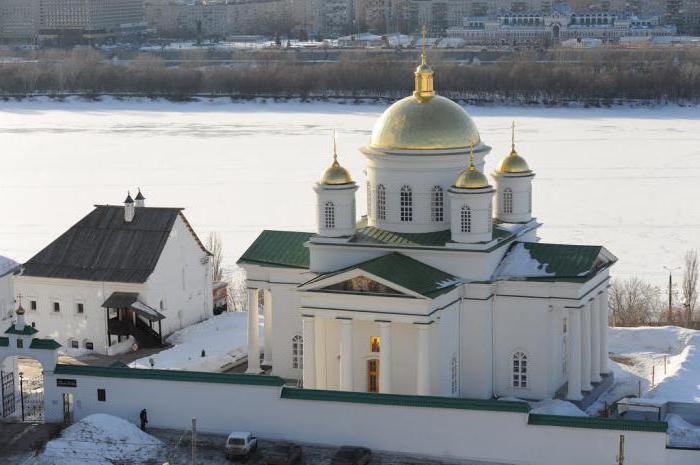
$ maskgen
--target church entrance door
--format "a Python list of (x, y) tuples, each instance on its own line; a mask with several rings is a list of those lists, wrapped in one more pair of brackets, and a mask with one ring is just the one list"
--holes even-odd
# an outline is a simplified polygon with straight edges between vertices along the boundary
[(379, 392), (379, 359), (371, 359), (367, 361), (368, 379), (368, 392)]

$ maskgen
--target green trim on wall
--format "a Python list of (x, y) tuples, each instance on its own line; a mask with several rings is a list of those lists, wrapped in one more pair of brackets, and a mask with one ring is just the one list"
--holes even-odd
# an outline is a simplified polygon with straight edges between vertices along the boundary
[(284, 379), (274, 376), (218, 373), (172, 370), (148, 369), (114, 367), (104, 367), (57, 364), (54, 373), (58, 374), (133, 379), (147, 379), (167, 381), (196, 382), (204, 383), (279, 386), (284, 385)]
[(281, 397), (287, 399), (354, 403), (431, 408), (440, 408), (470, 410), (480, 410), (506, 412), (528, 413), (531, 407), (525, 402), (470, 399), (463, 399), (447, 397), (401, 395), (336, 391), (304, 389), (283, 387)]
[(667, 422), (663, 421), (648, 421), (626, 420), (591, 417), (579, 417), (535, 414), (529, 414), (528, 424), (533, 425), (581, 428), (630, 431), (651, 432), (661, 432), (666, 433), (668, 428)]
[(33, 327), (29, 325), (25, 325), (22, 331), (16, 329), (15, 324), (12, 324), (5, 332), (5, 334), (10, 334), (30, 336), (35, 334), (39, 331)]
[(5, 347), (9, 346), (9, 338), (5, 337), (0, 337), (0, 345), (1, 347)]

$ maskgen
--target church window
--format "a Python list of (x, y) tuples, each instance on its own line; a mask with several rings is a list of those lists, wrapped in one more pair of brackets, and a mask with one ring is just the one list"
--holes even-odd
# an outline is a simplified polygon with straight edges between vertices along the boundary
[(18, 338), (16, 341), (16, 346), (19, 350), (20, 349), (24, 348), (24, 340), (22, 338)]
[(372, 200), (372, 191), (370, 182), (367, 182), (367, 216), (369, 217), (371, 216)]
[(79, 341), (75, 340), (71, 340), (70, 343), (72, 349), (79, 349)]
[(94, 343), (89, 341), (86, 341), (84, 345), (85, 349), (92, 350), (94, 350)]
[(400, 193), (400, 222), (409, 222), (413, 221), (413, 200), (412, 191), (409, 186), (402, 186)]
[(30, 300), (30, 310), (37, 310), (38, 307), (37, 302), (36, 300)]
[(386, 220), (386, 191), (384, 185), (379, 184), (377, 187), (377, 200), (376, 198), (377, 205), (376, 212), (378, 220)]
[(513, 387), (520, 388), (528, 388), (527, 377), (527, 355), (523, 352), (516, 352), (513, 356)]
[(471, 210), (469, 206), (466, 205), (461, 208), (460, 217), (460, 231), (463, 233), (471, 233)]
[(292, 339), (292, 369), (303, 369), (303, 339), (301, 335), (295, 335)]
[(506, 214), (512, 214), (513, 212), (513, 194), (511, 189), (510, 188), (506, 188), (503, 193), (503, 212)]
[(324, 224), (326, 229), (331, 229), (335, 228), (335, 207), (333, 202), (328, 201), (330, 202), (326, 202), (324, 212)]
[(58, 301), (54, 301), (53, 304), (53, 311), (56, 312), (60, 312), (60, 303)]
[(381, 340), (379, 336), (371, 336), (370, 339), (370, 348), (371, 352), (375, 353), (379, 353), (381, 349)]
[(443, 189), (439, 186), (434, 186), (431, 193), (431, 213), (432, 221), (436, 223), (440, 223), (444, 221), (444, 196)]
[(456, 355), (453, 355), (451, 359), (451, 391), (452, 395), (457, 396), (458, 394), (458, 363)]

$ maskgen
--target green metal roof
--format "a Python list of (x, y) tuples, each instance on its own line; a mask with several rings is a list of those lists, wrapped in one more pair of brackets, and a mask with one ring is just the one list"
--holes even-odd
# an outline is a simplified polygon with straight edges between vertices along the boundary
[(309, 269), (309, 253), (308, 248), (304, 245), (314, 233), (306, 232), (281, 231), (264, 230), (251, 245), (241, 257), (237, 263), (245, 263), (279, 267), (300, 268)]
[(351, 270), (358, 269), (393, 283), (427, 297), (436, 297), (449, 291), (462, 283), (457, 277), (432, 267), (407, 256), (397, 253), (392, 253), (333, 272), (320, 275), (304, 284), (310, 284)]
[(535, 414), (529, 414), (528, 424), (533, 425), (551, 426), (581, 428), (601, 429), (631, 431), (652, 432), (661, 432), (666, 433), (668, 428), (667, 422), (663, 421), (646, 421), (628, 420), (612, 419), (596, 417), (581, 417), (550, 415)]
[(78, 375), (102, 377), (138, 379), (148, 379), (170, 381), (195, 382), (208, 383), (277, 386), (284, 386), (284, 379), (274, 376), (202, 372), (175, 370), (147, 369), (111, 367), (104, 367), (77, 365), (57, 364), (54, 373), (66, 375)]
[(448, 397), (422, 396), (336, 391), (304, 389), (283, 387), (281, 397), (287, 399), (354, 403), (401, 406), (456, 409), (469, 410), (479, 410), (527, 413), (530, 409), (529, 405), (525, 402), (452, 398)]
[[(382, 245), (396, 247), (443, 247), (451, 241), (451, 230), (447, 230), (425, 233), (402, 233), (389, 231), (375, 227), (366, 226), (358, 229), (356, 234), (350, 241), (350, 243), (369, 245)], [(493, 239), (499, 240), (504, 240), (515, 236), (511, 232), (494, 225), (493, 232)]]
[(572, 245), (562, 244), (532, 243), (524, 243), (525, 248), (529, 251), (531, 256), (538, 261), (546, 264), (546, 271), (558, 277), (578, 277), (594, 269), (596, 261), (602, 250), (601, 246)]
[(0, 347), (5, 347), (9, 346), (9, 338), (5, 337), (0, 337)]
[(53, 350), (60, 348), (62, 346), (58, 342), (52, 339), (43, 339), (35, 338), (31, 340), (30, 349), (34, 349)]
[(15, 326), (15, 324), (12, 324), (5, 332), (5, 334), (12, 334), (30, 336), (35, 334), (39, 331), (33, 327), (29, 325), (25, 325), (22, 331), (18, 331)]

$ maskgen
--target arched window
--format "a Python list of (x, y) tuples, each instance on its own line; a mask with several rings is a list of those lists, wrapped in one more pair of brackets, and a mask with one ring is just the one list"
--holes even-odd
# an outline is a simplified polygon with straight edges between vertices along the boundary
[(516, 352), (513, 356), (513, 387), (520, 388), (528, 388), (527, 375), (527, 355), (523, 352)]
[(412, 191), (409, 186), (402, 186), (400, 193), (400, 222), (409, 222), (413, 221), (413, 202)]
[(370, 182), (368, 180), (367, 185), (367, 215), (368, 219), (371, 215), (372, 199), (372, 191)]
[(303, 339), (301, 335), (295, 335), (292, 339), (292, 369), (303, 369)]
[(506, 214), (512, 214), (513, 212), (513, 194), (511, 189), (510, 188), (506, 188), (503, 192), (503, 212)]
[(324, 221), (326, 229), (331, 229), (335, 228), (335, 208), (333, 202), (328, 201), (325, 205), (324, 214)]
[(461, 208), (460, 217), (460, 231), (463, 233), (467, 233), (471, 232), (471, 210), (469, 206), (466, 205)]
[(380, 183), (377, 187), (377, 200), (376, 198), (377, 205), (376, 212), (378, 220), (386, 220), (386, 192), (385, 187)]
[(431, 193), (431, 217), (432, 221), (436, 223), (440, 223), (444, 221), (444, 196), (443, 189), (439, 186), (434, 186)]

